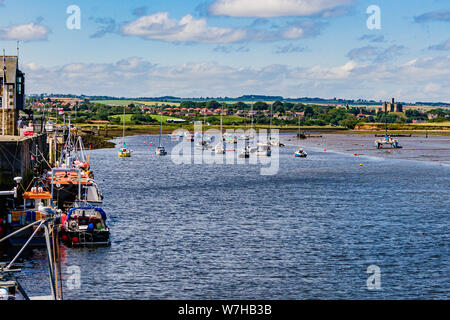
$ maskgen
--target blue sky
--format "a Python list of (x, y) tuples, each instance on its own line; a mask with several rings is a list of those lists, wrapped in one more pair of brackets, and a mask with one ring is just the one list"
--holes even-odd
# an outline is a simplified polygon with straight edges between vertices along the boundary
[[(309, 96), (385, 100), (393, 97), (405, 101), (450, 101), (450, 2), (443, 0), (379, 0), (375, 1), (355, 0), (137, 0), (126, 1), (86, 0), (58, 1), (0, 0), (0, 48), (5, 48), (8, 55), (16, 53), (16, 41), (20, 39), (21, 57), (21, 68), (27, 73), (27, 93), (64, 93), (124, 96), (238, 96), (244, 94), (281, 95), (287, 97)], [(81, 30), (70, 30), (65, 26), (69, 15), (65, 10), (71, 5), (77, 5), (81, 11)], [(369, 15), (365, 10), (371, 5), (378, 5), (381, 15), (381, 29), (369, 30), (366, 24)]]

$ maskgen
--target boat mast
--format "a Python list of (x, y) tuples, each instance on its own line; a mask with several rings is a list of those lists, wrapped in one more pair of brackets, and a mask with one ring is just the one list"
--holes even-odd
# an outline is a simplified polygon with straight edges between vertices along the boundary
[(270, 123), (269, 142), (271, 139), (272, 123), (273, 113), (273, 104), (271, 104), (270, 111)]
[(161, 111), (160, 120), (160, 130), (159, 143), (159, 147), (163, 146), (161, 145), (162, 129), (162, 113)]
[(124, 105), (123, 112), (123, 136), (122, 143), (124, 147), (125, 144), (125, 140), (124, 142), (125, 136), (125, 107)]
[(384, 105), (384, 109), (385, 123), (385, 135), (387, 138), (387, 104), (385, 101)]
[(7, 96), (8, 96), (7, 92), (7, 88), (6, 69), (6, 62), (5, 49), (3, 49), (3, 77), (2, 90), (3, 88), (2, 97), (3, 95), (2, 102), (2, 135), (5, 135), (5, 114), (7, 103)]
[(204, 118), (202, 128), (202, 134), (201, 132), (202, 140), (202, 147), (204, 144), (204, 135), (206, 120), (206, 112), (207, 111), (203, 110)]
[(220, 125), (221, 131), (221, 135), (222, 137), (223, 129), (223, 108), (221, 111)]
[(253, 104), (251, 104), (251, 129), (253, 129), (254, 123), (254, 119), (253, 108)]

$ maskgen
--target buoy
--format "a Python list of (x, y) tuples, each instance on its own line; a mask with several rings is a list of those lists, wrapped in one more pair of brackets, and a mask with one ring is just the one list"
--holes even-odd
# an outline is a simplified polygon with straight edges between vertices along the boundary
[(357, 156), (359, 154), (355, 153), (354, 152), (354, 156)]
[(73, 237), (72, 239), (72, 243), (76, 243), (75, 244), (79, 242), (79, 241), (78, 237)]
[(360, 162), (360, 166), (363, 166), (362, 162), (361, 164)]
[(66, 235), (62, 235), (61, 238), (61, 240), (65, 242), (66, 241), (68, 240), (68, 236)]
[(328, 149), (324, 149), (324, 152), (328, 151), (326, 150)]
[(388, 153), (391, 153), (391, 150), (388, 150)]

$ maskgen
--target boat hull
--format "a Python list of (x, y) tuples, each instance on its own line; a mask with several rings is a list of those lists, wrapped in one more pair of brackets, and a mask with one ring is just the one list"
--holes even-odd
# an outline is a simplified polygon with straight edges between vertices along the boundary
[(124, 158), (131, 157), (131, 156), (130, 152), (119, 152), (118, 155), (119, 158)]
[(110, 235), (109, 231), (96, 232), (80, 231), (70, 231), (66, 232), (62, 232), (61, 235), (62, 242), (69, 247), (74, 247), (95, 246), (107, 246), (111, 245), (110, 239)]
[(296, 153), (294, 156), (297, 158), (305, 158), (308, 156), (306, 154), (302, 154)]

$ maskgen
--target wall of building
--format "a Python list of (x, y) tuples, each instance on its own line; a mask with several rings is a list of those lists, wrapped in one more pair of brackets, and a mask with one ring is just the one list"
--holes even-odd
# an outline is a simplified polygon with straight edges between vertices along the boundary
[(0, 187), (7, 185), (14, 176), (26, 176), (31, 172), (35, 163), (35, 158), (33, 154), (43, 155), (47, 158), (48, 152), (47, 137), (45, 133), (37, 136), (28, 138), (10, 137), (11, 138), (5, 137), (0, 140)]

